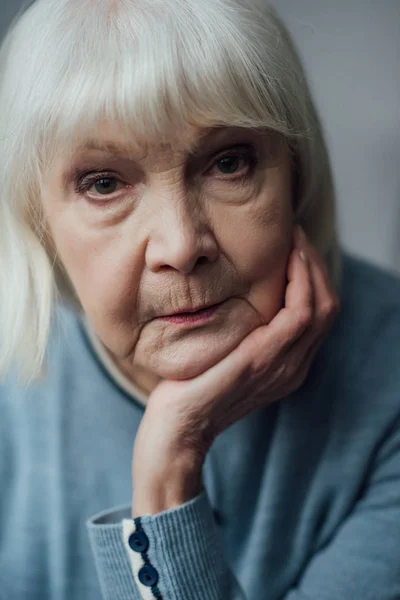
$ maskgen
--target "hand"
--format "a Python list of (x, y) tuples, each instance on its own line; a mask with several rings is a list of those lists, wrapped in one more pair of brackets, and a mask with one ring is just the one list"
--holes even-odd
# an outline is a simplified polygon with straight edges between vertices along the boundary
[[(293, 250), (288, 263), (288, 283), (285, 296), (285, 305), (268, 325), (260, 326), (253, 331), (224, 359), (197, 377), (179, 381), (163, 380), (151, 394), (135, 442), (133, 469), (134, 488), (141, 481), (165, 482), (175, 480), (182, 489), (191, 477), (196, 483), (188, 486), (198, 491), (202, 465), (209, 449), (216, 437), (229, 426), (256, 409), (267, 406), (298, 389), (304, 382), (316, 353), (330, 329), (339, 310), (339, 300), (329, 280), (325, 265), (300, 228), (296, 228)], [(183, 494), (190, 497), (190, 493), (187, 489)]]

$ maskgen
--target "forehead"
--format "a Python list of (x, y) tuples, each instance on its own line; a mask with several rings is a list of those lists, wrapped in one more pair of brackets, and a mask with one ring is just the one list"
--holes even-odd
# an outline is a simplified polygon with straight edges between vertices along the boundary
[(75, 143), (71, 142), (67, 151), (68, 158), (79, 156), (88, 152), (100, 152), (111, 155), (132, 158), (139, 161), (153, 160), (171, 153), (178, 155), (195, 155), (203, 150), (225, 142), (233, 142), (248, 139), (255, 139), (262, 140), (272, 145), (272, 141), (280, 137), (274, 132), (264, 129), (246, 128), (235, 126), (206, 127), (186, 126), (168, 138), (146, 139), (142, 137), (139, 139), (134, 132), (127, 133), (105, 124), (94, 133), (76, 141)]
[(205, 129), (190, 127), (183, 128), (179, 135), (171, 135), (168, 139), (164, 138), (152, 139), (141, 137), (139, 138), (134, 132), (128, 133), (105, 127), (100, 130), (80, 141), (72, 151), (75, 153), (90, 151), (100, 151), (115, 155), (134, 156), (135, 158), (145, 160), (146, 156), (157, 154), (163, 154), (166, 152), (188, 152), (200, 146), (202, 142), (213, 135), (212, 131)]

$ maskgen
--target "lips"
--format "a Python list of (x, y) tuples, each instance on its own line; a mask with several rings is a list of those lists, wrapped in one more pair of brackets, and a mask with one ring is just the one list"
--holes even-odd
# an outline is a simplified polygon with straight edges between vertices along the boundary
[(174, 313), (167, 314), (161, 315), (159, 316), (167, 317), (171, 317), (188, 314), (199, 313), (206, 310), (216, 306), (222, 303), (224, 301), (219, 301), (221, 302), (216, 302), (206, 305), (201, 306), (196, 308), (187, 308), (181, 311)]

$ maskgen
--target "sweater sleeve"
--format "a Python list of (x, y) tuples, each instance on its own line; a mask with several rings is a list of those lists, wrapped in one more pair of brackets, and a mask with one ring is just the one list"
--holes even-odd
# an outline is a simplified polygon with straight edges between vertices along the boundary
[[(205, 489), (201, 494), (178, 507), (153, 515), (145, 515), (136, 519), (123, 518), (119, 524), (106, 524), (103, 517), (92, 519), (89, 528), (104, 600), (188, 600), (246, 600), (246, 596), (224, 558), (222, 543)], [(400, 598), (400, 418), (387, 434), (370, 466), (369, 476), (351, 512), (330, 541), (310, 557), (296, 584), (288, 590), (281, 600), (392, 600)], [(270, 600), (266, 572), (263, 586), (260, 581), (259, 600)]]
[(89, 520), (87, 526), (104, 600), (201, 600), (248, 600), (225, 560), (221, 540), (207, 493), (204, 488), (200, 495), (179, 506), (153, 515), (144, 515), (135, 519), (128, 518), (130, 507), (102, 513)]

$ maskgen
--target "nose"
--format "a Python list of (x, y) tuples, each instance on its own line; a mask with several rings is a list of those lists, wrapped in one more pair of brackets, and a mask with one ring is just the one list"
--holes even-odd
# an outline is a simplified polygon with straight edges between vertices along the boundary
[(159, 210), (153, 211), (146, 250), (146, 265), (154, 273), (166, 268), (174, 269), (187, 276), (199, 264), (207, 262), (213, 263), (217, 258), (219, 249), (214, 233), (204, 217), (198, 207), (190, 207), (185, 199), (174, 200), (170, 201), (163, 198), (163, 202), (159, 204)]

